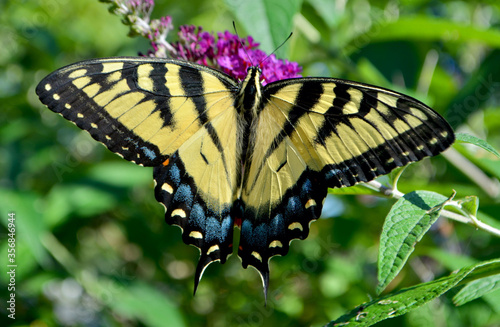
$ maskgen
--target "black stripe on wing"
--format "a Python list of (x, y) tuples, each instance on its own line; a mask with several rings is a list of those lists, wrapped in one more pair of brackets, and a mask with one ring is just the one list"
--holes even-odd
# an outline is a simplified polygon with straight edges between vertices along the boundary
[[(156, 95), (142, 91), (137, 86), (137, 69), (141, 62), (125, 58), (110, 60), (91, 60), (74, 64), (58, 70), (44, 78), (36, 88), (36, 92), (40, 99), (48, 108), (74, 123), (82, 129), (88, 131), (93, 138), (102, 143), (112, 151), (131, 161), (147, 166), (155, 166), (161, 164), (167, 157), (162, 156), (157, 146), (145, 140), (119, 121), (109, 113), (114, 109), (113, 102), (132, 108), (150, 101), (149, 111), (160, 111), (164, 126), (172, 124), (170, 110), (164, 94)], [(164, 65), (151, 63), (157, 70), (161, 68), (163, 75), (166, 71)], [(121, 97), (132, 99), (128, 101), (119, 102)], [(155, 85), (160, 86), (160, 82), (156, 80)], [(110, 68), (115, 64), (117, 68)]]
[[(300, 128), (300, 117), (307, 115), (323, 115), (324, 120), (317, 130), (313, 139), (316, 148), (323, 147), (328, 152), (328, 148), (342, 147), (350, 154), (338, 157), (333, 154), (328, 158), (323, 158), (325, 163), (321, 170), (328, 181), (328, 187), (342, 187), (372, 180), (378, 176), (386, 174), (395, 168), (438, 154), (447, 149), (454, 141), (454, 132), (447, 122), (432, 109), (421, 102), (408, 96), (378, 87), (343, 80), (319, 78), (302, 78), (271, 83), (266, 86), (265, 101), (271, 101), (273, 95), (290, 85), (301, 84), (296, 100), (290, 112), (290, 116), (282, 130), (266, 153), (266, 158), (272, 155), (278, 144), (293, 133), (296, 128)], [(324, 103), (318, 100), (324, 93), (333, 95), (332, 103)], [(355, 140), (343, 138), (346, 133), (355, 136)], [(365, 134), (371, 134), (377, 141), (369, 140)], [(364, 150), (353, 151), (353, 146)], [(356, 94), (357, 98), (350, 96)]]

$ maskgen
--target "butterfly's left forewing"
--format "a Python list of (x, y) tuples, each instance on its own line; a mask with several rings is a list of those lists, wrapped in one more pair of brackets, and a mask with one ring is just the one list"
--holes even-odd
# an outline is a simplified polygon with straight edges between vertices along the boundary
[(287, 254), (291, 239), (308, 237), (310, 221), (319, 218), (328, 187), (344, 187), (371, 180), (398, 167), (444, 151), (454, 141), (454, 134), (447, 122), (431, 109), (417, 100), (389, 90), (337, 79), (305, 78), (287, 80), (269, 84), (264, 88), (263, 102), (252, 132), (252, 160), (247, 162), (241, 201), (245, 204), (239, 252), (244, 266), (251, 265), (258, 269), (267, 288), (268, 261), (271, 256)]

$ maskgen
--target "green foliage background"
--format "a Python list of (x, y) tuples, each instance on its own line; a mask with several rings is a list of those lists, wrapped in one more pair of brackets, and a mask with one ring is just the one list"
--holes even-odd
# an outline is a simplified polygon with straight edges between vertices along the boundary
[[(145, 53), (149, 47), (147, 40), (127, 37), (128, 28), (107, 11), (107, 4), (86, 0), (18, 1), (0, 2), (0, 219), (5, 227), (9, 212), (16, 213), (16, 321), (8, 320), (5, 309), (7, 274), (0, 273), (1, 321), (18, 326), (183, 326), (187, 325), (230, 326), (323, 325), (376, 296), (378, 242), (384, 219), (395, 201), (377, 197), (344, 195), (330, 198), (323, 212), (325, 218), (313, 224), (307, 241), (293, 241), (289, 255), (272, 259), (268, 306), (264, 306), (260, 277), (253, 269), (243, 270), (236, 255), (223, 266), (216, 263), (207, 268), (196, 296), (192, 296), (194, 270), (199, 251), (182, 243), (180, 231), (163, 223), (163, 209), (153, 198), (152, 170), (122, 160), (91, 139), (87, 134), (40, 105), (33, 88), (46, 74), (69, 63), (90, 58)], [(500, 6), (497, 1), (342, 1), (320, 0), (269, 1), (198, 0), (157, 2), (153, 17), (172, 15), (174, 26), (196, 24), (209, 31), (231, 30), (234, 19), (241, 35), (250, 34), (269, 53), (293, 31), (294, 35), (278, 53), (304, 66), (304, 74), (345, 78), (390, 88), (415, 96), (442, 113), (457, 130), (473, 133), (500, 149), (500, 109), (499, 105), (500, 67)], [(398, 186), (403, 193), (425, 188), (448, 196), (454, 188), (458, 198), (476, 194), (480, 199), (480, 218), (498, 228), (500, 163), (487, 152), (462, 145), (454, 146), (463, 157), (450, 161), (441, 156), (412, 165), (405, 172)], [(407, 264), (385, 292), (393, 291), (434, 279), (475, 262), (499, 257), (500, 239), (468, 226), (440, 218), (419, 244)], [(376, 326), (500, 326), (500, 294), (498, 290), (457, 308), (451, 301), (458, 288), (425, 306), (398, 318), (384, 320)], [(455, 166), (459, 161), (472, 163), (486, 172), (486, 180), (476, 183)], [(0, 243), (0, 262), (7, 259), (7, 232), (3, 228)]]

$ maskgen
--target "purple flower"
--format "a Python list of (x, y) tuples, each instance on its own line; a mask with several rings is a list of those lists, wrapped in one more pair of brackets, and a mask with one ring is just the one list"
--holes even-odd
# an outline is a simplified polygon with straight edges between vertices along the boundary
[(201, 27), (189, 26), (181, 26), (179, 33), (179, 41), (172, 44), (177, 53), (172, 55), (175, 58), (187, 60), (215, 68), (220, 70), (242, 81), (246, 76), (248, 68), (255, 65), (259, 65), (262, 70), (262, 74), (263, 84), (286, 78), (300, 77), (301, 67), (296, 63), (278, 59), (273, 55), (269, 56), (264, 52), (258, 48), (259, 44), (255, 42), (251, 36), (244, 38), (240, 38), (236, 35), (226, 31), (222, 33), (217, 33), (217, 37), (210, 33), (203, 31)]

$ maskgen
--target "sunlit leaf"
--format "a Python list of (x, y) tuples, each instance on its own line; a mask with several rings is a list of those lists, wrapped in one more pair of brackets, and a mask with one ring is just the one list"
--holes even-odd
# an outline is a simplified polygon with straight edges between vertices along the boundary
[(362, 185), (356, 185), (351, 187), (337, 188), (332, 188), (328, 189), (328, 193), (338, 195), (376, 195), (380, 196), (381, 194), (380, 192), (369, 187)]
[(457, 305), (462, 305), (486, 294), (494, 291), (500, 289), (500, 274), (498, 275), (490, 276), (482, 279), (476, 280), (470, 283), (460, 290), (453, 298), (453, 302)]
[[(263, 50), (269, 53), (275, 50), (278, 45), (282, 43), (293, 30), (293, 18), (300, 8), (302, 0), (293, 0), (289, 1), (275, 0), (256, 0), (252, 1), (240, 0), (225, 0), (226, 5), (238, 19), (248, 33), (253, 36)], [(279, 53), (282, 55), (287, 52), (282, 49)], [(284, 49), (286, 48), (287, 44), (285, 44)]]
[(477, 146), (493, 154), (499, 158), (500, 158), (500, 153), (494, 148), (484, 140), (481, 139), (473, 135), (464, 133), (455, 133), (456, 139), (457, 142), (465, 143), (469, 143)]
[(438, 297), (452, 288), (460, 284), (471, 282), (489, 275), (500, 272), (500, 259), (493, 260), (479, 263), (475, 265), (463, 268), (445, 277), (429, 282), (401, 290), (397, 292), (375, 299), (356, 308), (334, 321), (330, 322), (327, 326), (345, 326), (348, 322), (348, 326), (370, 326), (380, 321), (402, 315), (423, 305)]
[(433, 192), (423, 191), (415, 191), (407, 194), (396, 202), (389, 213), (386, 218), (381, 236), (380, 243), (378, 265), (378, 276), (379, 284), (377, 287), (377, 293), (380, 293), (400, 271), (413, 251), (416, 244), (429, 229), (439, 216), (440, 211), (448, 199), (442, 195)]

